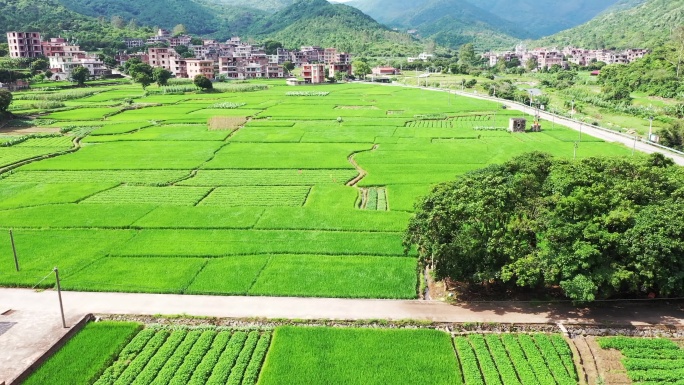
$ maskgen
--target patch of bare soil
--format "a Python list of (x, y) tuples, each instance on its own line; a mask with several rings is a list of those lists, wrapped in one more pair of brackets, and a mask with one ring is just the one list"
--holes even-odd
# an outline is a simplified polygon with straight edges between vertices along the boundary
[(249, 118), (243, 117), (216, 116), (209, 119), (208, 124), (208, 130), (234, 130), (244, 126), (247, 122)]
[(5, 128), (0, 128), (0, 134), (11, 135), (28, 135), (33, 134), (60, 133), (60, 127), (24, 127), (20, 128), (14, 127), (7, 127)]
[(611, 349), (607, 350), (601, 349), (596, 341), (596, 337), (588, 336), (584, 339), (594, 355), (599, 377), (603, 379), (605, 385), (625, 385), (632, 384), (622, 363), (622, 359), (623, 357), (620, 351)]

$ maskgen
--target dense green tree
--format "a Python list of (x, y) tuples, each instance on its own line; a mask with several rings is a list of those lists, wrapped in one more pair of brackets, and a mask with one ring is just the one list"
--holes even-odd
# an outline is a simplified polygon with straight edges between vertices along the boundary
[(0, 43), (0, 57), (4, 57), (9, 55), (9, 45), (6, 43)]
[(366, 61), (361, 60), (357, 60), (352, 63), (353, 72), (356, 77), (361, 79), (365, 79), (366, 75), (370, 74), (372, 71), (369, 65)]
[(528, 71), (532, 71), (538, 68), (538, 62), (536, 58), (537, 57), (531, 57), (526, 61), (525, 66), (525, 67)]
[(132, 76), (134, 82), (141, 84), (142, 88), (145, 89), (153, 82), (153, 78), (146, 72), (135, 72)]
[(283, 44), (280, 42), (272, 40), (267, 40), (264, 44), (265, 53), (268, 55), (273, 55), (277, 54), (277, 50), (280, 48), (283, 48)]
[(659, 133), (661, 137), (661, 143), (666, 146), (672, 148), (676, 149), (681, 151), (684, 150), (684, 124), (681, 120), (675, 122), (665, 129), (660, 131)]
[(125, 28), (124, 27), (125, 23), (123, 18), (121, 16), (115, 15), (111, 17), (111, 24), (114, 28), (119, 29)]
[(459, 65), (474, 66), (477, 62), (477, 58), (474, 45), (471, 42), (462, 46), (459, 51)]
[(439, 185), (419, 203), (417, 212), (410, 222), (404, 245), (417, 247), (422, 263), (434, 265), (436, 276), (474, 284), (486, 282), (519, 287), (537, 288), (560, 287), (569, 298), (580, 302), (627, 294), (684, 295), (684, 172), (665, 157), (656, 155), (644, 160), (592, 158), (576, 162), (555, 159), (542, 153), (531, 153), (516, 158), (502, 165), (494, 165), (465, 175), (456, 181)]
[(178, 36), (187, 34), (187, 30), (185, 26), (182, 24), (178, 24), (173, 28), (172, 33), (173, 36)]
[(171, 72), (161, 67), (157, 67), (153, 69), (152, 73), (152, 77), (155, 83), (159, 86), (165, 86), (168, 84), (168, 80), (174, 75)]
[(84, 83), (91, 77), (90, 73), (88, 69), (82, 66), (76, 66), (72, 71), (70, 77), (71, 81), (76, 82), (78, 86), (82, 86), (86, 84)]
[(39, 72), (43, 72), (49, 69), (49, 62), (46, 60), (41, 58), (34, 61), (30, 64), (31, 71), (35, 74)]
[(175, 47), (174, 48), (175, 52), (179, 54), (180, 55), (182, 55), (188, 52), (189, 50), (189, 48), (187, 46), (183, 45), (179, 45)]
[(198, 75), (193, 79), (193, 83), (199, 88), (203, 90), (209, 90), (213, 89), (213, 85), (210, 79), (209, 79), (203, 75)]
[(283, 63), (283, 68), (289, 72), (291, 72), (293, 69), (294, 71), (295, 65), (291, 61), (287, 61)]
[(13, 96), (11, 92), (7, 90), (1, 89), (0, 90), (0, 113), (4, 113), (8, 110), (10, 105), (11, 105), (13, 98)]
[(146, 63), (142, 63), (138, 58), (132, 59), (126, 62), (124, 66), (124, 70), (131, 76), (134, 82), (141, 84), (142, 88), (145, 89), (154, 81), (154, 75), (153, 73), (154, 69), (150, 65)]

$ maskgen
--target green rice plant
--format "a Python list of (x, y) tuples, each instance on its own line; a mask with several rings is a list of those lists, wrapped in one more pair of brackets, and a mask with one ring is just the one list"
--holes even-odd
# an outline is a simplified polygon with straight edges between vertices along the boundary
[(366, 203), (364, 208), (368, 210), (377, 210), (378, 208), (378, 190), (375, 188), (371, 188), (367, 190), (367, 198)]
[(463, 373), (464, 377), (465, 383), (469, 385), (484, 385), (485, 381), (479, 367), (477, 358), (472, 346), (466, 337), (454, 337), (454, 343)]
[(66, 107), (64, 103), (60, 101), (48, 100), (44, 100), (46, 101), (36, 102), (29, 105), (32, 109), (44, 110), (48, 110), (61, 108)]
[(270, 345), (271, 339), (271, 333), (265, 331), (261, 336), (256, 346), (246, 370), (242, 382), (243, 385), (256, 385), (265, 357)]
[(235, 364), (248, 336), (246, 332), (238, 331), (233, 334), (233, 335), (219, 358), (217, 363), (206, 383), (206, 385), (224, 385), (228, 381), (231, 371)]
[(98, 378), (104, 369), (112, 363), (115, 357), (129, 342), (141, 328), (141, 324), (125, 322), (99, 322), (88, 324), (63, 347), (43, 364), (23, 383), (30, 385), (55, 384), (83, 385), (90, 384)]
[(63, 101), (84, 98), (93, 95), (97, 94), (100, 90), (94, 90), (83, 89), (79, 90), (74, 90), (58, 92), (40, 93), (20, 93), (15, 95), (13, 99), (20, 100), (32, 100), (55, 101)]
[(198, 87), (191, 83), (189, 84), (175, 84), (162, 87), (155, 89), (150, 89), (146, 90), (146, 95), (182, 95), (189, 92), (194, 92), (199, 91)]
[(164, 365), (158, 373), (156, 377), (151, 383), (153, 385), (164, 385), (169, 383), (178, 369), (182, 364), (185, 357), (192, 348), (203, 332), (196, 330), (192, 330), (187, 333), (183, 341), (164, 364)]
[(320, 97), (327, 96), (331, 93), (322, 91), (320, 92), (316, 92), (308, 91), (310, 92), (304, 91), (299, 91), (297, 92), (288, 92), (287, 91), (286, 96), (305, 97)]
[(128, 186), (120, 186), (94, 195), (82, 201), (82, 204), (101, 204), (124, 203), (147, 204), (194, 206), (206, 197), (211, 190), (204, 187), (174, 187), (176, 186), (164, 187)]
[(671, 370), (684, 368), (684, 359), (671, 359), (649, 358), (627, 358), (622, 361), (624, 366), (628, 371), (649, 370)]
[(421, 329), (366, 329), (310, 327), (278, 327), (274, 331), (270, 348), (258, 380), (259, 385), (274, 385), (278, 384), (297, 385), (350, 384), (383, 385), (387, 384), (400, 385), (431, 384), (435, 385), (464, 384), (459, 376), (458, 366), (449, 335), (441, 331)]
[(505, 334), (500, 337), (506, 349), (520, 380), (523, 385), (537, 385), (541, 383), (537, 378), (533, 369), (518, 341), (515, 335), (509, 334)]
[(161, 186), (168, 185), (187, 176), (190, 172), (183, 170), (106, 170), (84, 171), (27, 171), (23, 170), (3, 175), (6, 181), (14, 183), (34, 183), (39, 181), (44, 184), (78, 183), (87, 180), (93, 180), (105, 183), (124, 184), (142, 186)]
[(259, 339), (260, 333), (257, 331), (253, 331), (249, 333), (244, 345), (231, 371), (226, 384), (229, 385), (241, 385), (245, 371), (250, 361), (255, 348)]
[(556, 383), (553, 376), (548, 367), (545, 358), (538, 349), (532, 337), (528, 335), (520, 334), (522, 335), (518, 335), (518, 340), (522, 349), (536, 376), (541, 385), (552, 385)]
[(231, 337), (231, 332), (227, 331), (221, 331), (215, 337), (210, 348), (204, 356), (199, 364), (194, 371), (187, 385), (204, 385), (209, 378), (222, 353), (225, 349)]
[(132, 383), (134, 385), (148, 385), (157, 377), (158, 373), (177, 348), (185, 338), (187, 334), (187, 330), (182, 329), (172, 331), (167, 339), (162, 346), (158, 349), (156, 353), (148, 362), (143, 370), (135, 379)]
[(206, 108), (217, 109), (235, 109), (246, 105), (246, 103), (242, 103), (224, 102), (220, 102), (222, 103), (217, 103), (212, 105)]
[(212, 190), (199, 204), (209, 206), (284, 206), (299, 207), (303, 206), (310, 192), (310, 187), (304, 186), (271, 186), (267, 187), (247, 186), (241, 187), (219, 187)]
[(187, 385), (191, 378), (195, 369), (201, 362), (206, 353), (210, 348), (213, 341), (217, 334), (216, 330), (208, 330), (203, 332), (201, 336), (193, 346), (184, 359), (183, 364), (178, 369), (169, 383), (171, 385)]
[(251, 92), (264, 91), (269, 89), (269, 85), (263, 84), (235, 83), (237, 82), (224, 83), (216, 82), (214, 85), (214, 89), (225, 93), (234, 93)]
[(336, 169), (261, 169), (257, 170), (247, 169), (233, 169), (231, 170), (199, 170), (193, 177), (180, 182), (179, 185), (198, 186), (209, 186), (213, 187), (222, 186), (308, 186), (322, 184), (344, 184), (354, 178), (357, 174), (356, 170)]
[[(515, 369), (509, 356), (498, 335), (490, 334), (484, 337), (487, 346), (495, 363), (503, 384), (508, 385), (520, 385), (521, 383), (518, 378)], [(478, 341), (470, 336), (472, 342), (476, 342), (478, 345), (473, 344), (474, 346), (482, 348), (481, 342)]]
[(625, 348), (620, 350), (622, 354), (626, 357), (631, 358), (641, 358), (664, 359), (671, 359), (675, 360), (684, 359), (684, 350), (661, 349), (639, 348)]
[(486, 384), (490, 384), (494, 385), (497, 384), (501, 385), (502, 383), (498, 370), (483, 336), (476, 334), (472, 334), (467, 337), (474, 350), (475, 354), (480, 365), (480, 369)]
[(165, 330), (161, 330), (156, 332), (154, 336), (149, 341), (145, 346), (143, 350), (137, 354), (135, 358), (128, 364), (126, 368), (114, 382), (114, 385), (124, 385), (131, 384), (135, 379), (144, 369), (150, 359), (154, 356), (158, 349), (162, 346), (169, 334), (169, 332)]
[(143, 329), (128, 343), (118, 356), (115, 362), (104, 371), (97, 381), (94, 382), (94, 385), (111, 385), (118, 379), (125, 370), (131, 361), (144, 349), (146, 345), (156, 334), (155, 330), (149, 329)]

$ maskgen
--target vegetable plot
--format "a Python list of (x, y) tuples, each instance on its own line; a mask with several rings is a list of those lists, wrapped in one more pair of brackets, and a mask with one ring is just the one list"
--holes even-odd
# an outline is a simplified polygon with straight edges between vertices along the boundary
[(132, 384), (136, 385), (177, 384), (216, 384), (255, 385), (270, 341), (270, 332), (256, 331), (235, 331), (211, 327), (198, 329), (182, 328), (173, 330), (166, 328), (147, 328), (138, 333), (97, 380), (94, 385), (117, 385)]
[(598, 339), (599, 346), (604, 349), (613, 349), (620, 350), (624, 357), (623, 362), (629, 377), (635, 384), (681, 384), (684, 377), (684, 350), (671, 340), (665, 339), (632, 338), (627, 337), (607, 337)]

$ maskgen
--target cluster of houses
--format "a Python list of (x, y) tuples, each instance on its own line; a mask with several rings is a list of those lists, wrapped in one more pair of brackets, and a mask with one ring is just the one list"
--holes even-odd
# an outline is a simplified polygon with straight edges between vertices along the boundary
[[(305, 46), (298, 50), (288, 50), (280, 47), (274, 54), (267, 54), (263, 47), (245, 43), (237, 36), (224, 42), (208, 39), (201, 40), (201, 44), (189, 35), (172, 36), (168, 30), (160, 29), (157, 34), (149, 39), (123, 39), (126, 46), (132, 49), (141, 48), (152, 45), (152, 47), (133, 54), (120, 54), (116, 56), (117, 63), (122, 64), (135, 56), (151, 66), (165, 68), (179, 78), (192, 78), (198, 75), (203, 75), (211, 79), (220, 76), (230, 79), (285, 78), (289, 76), (284, 66), (287, 61), (303, 68), (303, 83), (321, 83), (327, 81), (325, 75), (335, 78), (339, 72), (347, 76), (352, 74), (352, 56), (348, 53), (339, 51), (335, 48), (325, 48), (314, 46)], [(86, 67), (92, 75), (98, 77), (108, 75), (112, 73), (97, 56), (89, 55), (77, 46), (62, 38), (54, 38), (44, 41), (39, 32), (19, 32), (14, 31), (6, 33), (12, 58), (25, 58), (46, 57), (49, 61), (53, 79), (61, 80), (69, 77), (74, 68), (81, 66)]]
[(67, 79), (71, 74), (74, 68), (81, 66), (87, 68), (92, 76), (101, 77), (112, 73), (97, 56), (91, 55), (81, 50), (79, 46), (72, 44), (63, 38), (52, 38), (44, 41), (39, 32), (19, 32), (13, 31), (7, 33), (7, 39), (11, 58), (30, 58), (45, 57), (49, 60), (50, 70), (53, 74), (52, 79), (59, 80)]
[(621, 51), (601, 49), (602, 50), (591, 50), (573, 47), (566, 47), (562, 49), (552, 48), (537, 48), (529, 51), (526, 46), (521, 44), (515, 47), (515, 51), (499, 52), (488, 52), (483, 54), (483, 58), (489, 61), (489, 64), (492, 68), (502, 61), (511, 62), (514, 58), (518, 60), (521, 66), (526, 65), (530, 59), (536, 60), (537, 65), (537, 69), (549, 68), (556, 65), (566, 68), (572, 63), (581, 66), (588, 66), (593, 62), (603, 62), (607, 64), (628, 64), (647, 55), (650, 51), (643, 49), (630, 49)]

